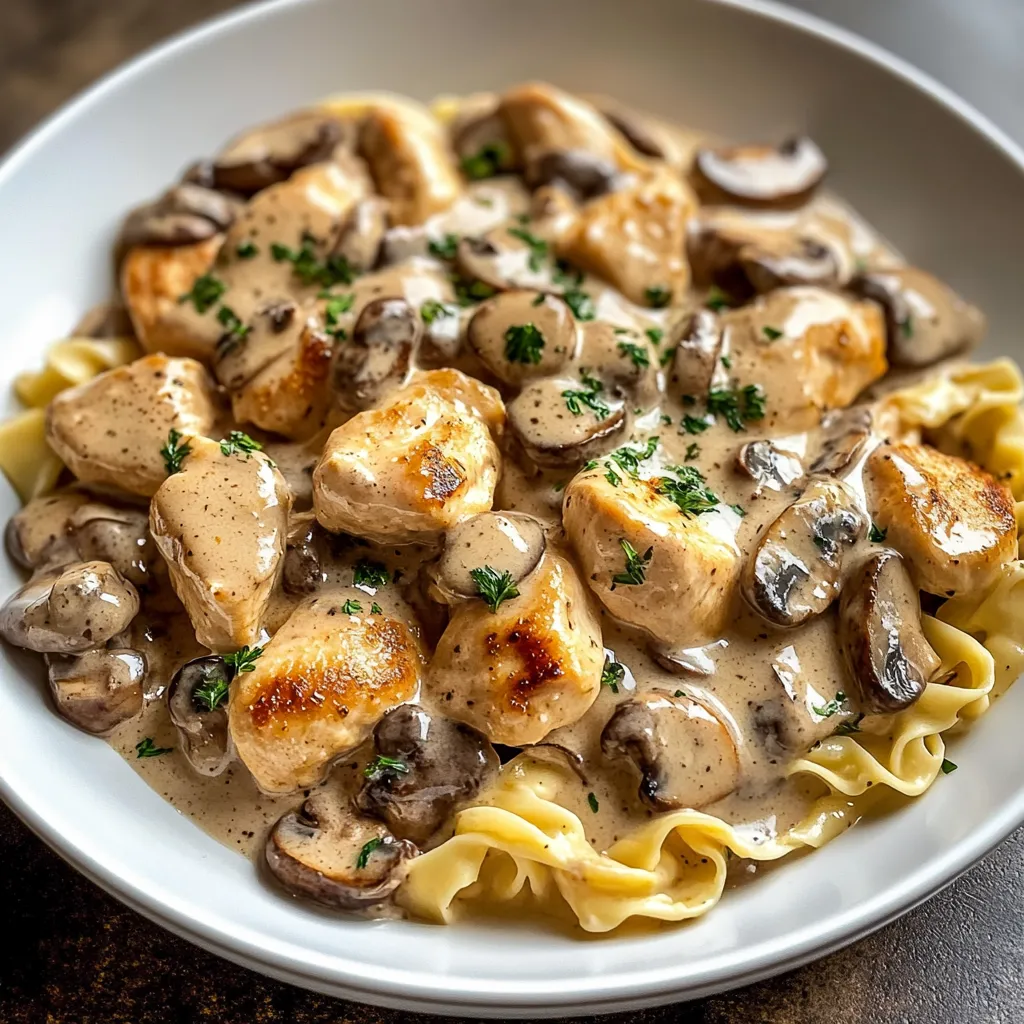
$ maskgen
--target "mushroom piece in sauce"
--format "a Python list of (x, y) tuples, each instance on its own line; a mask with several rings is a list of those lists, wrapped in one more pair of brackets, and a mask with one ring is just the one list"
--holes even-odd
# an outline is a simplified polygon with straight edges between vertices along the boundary
[(704, 705), (685, 696), (674, 697), (656, 690), (637, 695), (619, 705), (601, 734), (601, 749), (606, 759), (630, 761), (642, 776), (638, 792), (641, 800), (658, 812), (687, 808), (699, 809), (727, 795), (738, 785), (740, 773), (738, 755), (734, 738), (726, 726)]
[(395, 840), (380, 823), (355, 814), (330, 793), (321, 790), (308, 799), (300, 810), (288, 812), (276, 823), (267, 840), (264, 856), (271, 871), (282, 885), (291, 892), (330, 907), (346, 910), (368, 909), (385, 901), (400, 884), (404, 876), (403, 866), (419, 852), (411, 842)]
[(345, 219), (331, 255), (342, 259), (347, 267), (356, 272), (365, 272), (373, 269), (378, 263), (388, 223), (387, 204), (380, 196), (370, 196), (356, 202)]
[(779, 626), (796, 626), (823, 612), (839, 595), (844, 554), (865, 533), (866, 520), (856, 505), (852, 494), (838, 481), (814, 480), (801, 498), (792, 504), (767, 528), (747, 562), (742, 579), (742, 590), (749, 603), (768, 621)]
[(90, 501), (90, 496), (83, 491), (69, 489), (32, 499), (9, 519), (5, 533), (6, 548), (13, 560), (26, 569), (36, 569), (44, 564), (55, 565), (66, 564), (75, 559), (67, 534), (68, 521), (75, 510)]
[(368, 776), (356, 800), (360, 810), (384, 821), (395, 836), (422, 844), (448, 819), (458, 803), (474, 797), (498, 771), (498, 757), (487, 738), (470, 726), (410, 705), (403, 705), (386, 714), (374, 731), (374, 750), (377, 758), (368, 765)]
[(493, 229), (478, 237), (472, 236), (462, 237), (456, 248), (455, 267), (461, 277), (474, 285), (473, 298), (486, 298), (495, 292), (510, 289), (534, 289), (547, 292), (559, 292), (564, 289), (555, 283), (556, 266), (547, 258), (547, 243), (521, 226), (503, 227)]
[(135, 246), (182, 246), (204, 241), (232, 226), (240, 207), (239, 202), (220, 192), (194, 184), (184, 183), (172, 188), (155, 201), (136, 208), (126, 218), (117, 242), (117, 249), (122, 252)]
[(230, 675), (227, 665), (220, 656), (210, 655), (190, 661), (178, 670), (169, 687), (167, 698), (169, 715), (177, 731), (182, 751), (191, 766), (201, 775), (216, 776), (222, 774), (235, 755), (228, 728), (227, 703)]
[(702, 148), (696, 151), (690, 179), (704, 203), (729, 203), (758, 208), (789, 208), (801, 205), (811, 197), (825, 176), (827, 161), (818, 146), (809, 138), (801, 136), (789, 139), (778, 146), (752, 144), (718, 149)]
[(824, 416), (821, 423), (822, 437), (819, 450), (810, 467), (810, 473), (835, 475), (843, 471), (863, 453), (872, 435), (873, 415), (869, 406), (861, 405), (833, 411)]
[(146, 659), (140, 652), (127, 648), (101, 649), (71, 655), (49, 654), (46, 658), (50, 688), (58, 710), (61, 715), (86, 732), (98, 735), (106, 734), (117, 725), (138, 715), (143, 709), (143, 682), (147, 668)]
[(77, 564), (36, 577), (19, 589), (0, 609), (0, 635), (11, 643), (37, 652), (66, 654), (80, 652), (103, 644), (126, 629), (139, 610), (139, 598), (135, 588), (108, 563), (95, 561)]
[(553, 186), (563, 189), (578, 201), (584, 202), (615, 190), (626, 180), (614, 163), (586, 150), (574, 149), (570, 150), (551, 150), (539, 154), (528, 161), (524, 173), (524, 178), (528, 187), (534, 189), (546, 186)]
[(334, 389), (343, 405), (358, 410), (368, 409), (376, 405), (389, 393), (403, 386), (411, 375), (413, 355), (423, 334), (420, 315), (404, 298), (384, 297), (369, 302), (359, 314), (350, 340), (336, 347), (332, 370)]
[(885, 313), (889, 363), (901, 367), (924, 367), (979, 344), (985, 329), (985, 319), (977, 308), (963, 300), (947, 286), (932, 275), (916, 267), (899, 267), (860, 274), (851, 281), (849, 287), (855, 294), (879, 302)]
[(108, 562), (127, 580), (136, 587), (143, 588), (152, 580), (152, 572), (159, 559), (148, 529), (148, 518), (145, 510), (134, 508), (117, 508), (104, 504), (90, 502), (79, 507), (68, 519), (68, 530), (70, 538), (82, 560)]
[(316, 540), (322, 529), (310, 513), (299, 516), (293, 516), (290, 524), (289, 535), (283, 563), (282, 586), (285, 592), (292, 595), (303, 595), (312, 593), (325, 582), (325, 576), (321, 564), (321, 559)]
[(754, 246), (743, 248), (739, 254), (739, 264), (753, 291), (762, 294), (778, 288), (798, 285), (835, 286), (839, 280), (839, 266), (836, 254), (830, 247), (814, 239), (800, 237), (795, 239), (791, 250), (776, 252)]
[(744, 444), (739, 450), (736, 457), (736, 468), (758, 483), (758, 490), (765, 488), (775, 491), (782, 491), (801, 480), (804, 475), (804, 469), (798, 456), (784, 449), (771, 440), (758, 440)]
[(669, 383), (682, 389), (684, 393), (694, 395), (705, 395), (710, 388), (714, 372), (718, 363), (723, 338), (722, 325), (718, 316), (709, 309), (701, 309), (681, 320), (670, 333), (669, 342), (676, 342)]
[(839, 608), (838, 639), (862, 708), (865, 712), (883, 714), (899, 711), (916, 701), (941, 662), (925, 637), (922, 627), (919, 595), (899, 554), (892, 550), (883, 550), (867, 559), (845, 586)]

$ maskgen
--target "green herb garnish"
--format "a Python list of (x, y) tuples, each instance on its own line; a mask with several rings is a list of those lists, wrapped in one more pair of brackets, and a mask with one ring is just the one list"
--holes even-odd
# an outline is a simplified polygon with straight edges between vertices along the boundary
[(470, 575), (476, 586), (478, 595), (485, 601), (492, 613), (496, 613), (500, 605), (506, 600), (519, 596), (519, 591), (509, 572), (505, 570), (500, 573), (487, 565), (470, 570)]
[(169, 431), (167, 443), (164, 447), (160, 449), (160, 453), (164, 460), (166, 469), (169, 475), (173, 475), (181, 470), (183, 460), (191, 451), (190, 443), (181, 441), (182, 436), (180, 432), (173, 428)]
[(378, 603), (373, 602), (371, 606), (371, 614), (383, 614), (382, 609)]
[(684, 414), (681, 425), (684, 431), (689, 434), (700, 434), (707, 430), (711, 425), (707, 420), (687, 414)]
[(713, 311), (718, 312), (724, 309), (731, 307), (732, 303), (730, 297), (725, 293), (716, 287), (712, 287), (709, 291), (708, 295), (705, 301), (705, 306)]
[(446, 233), (440, 240), (435, 239), (429, 240), (428, 247), (429, 252), (436, 257), (443, 260), (450, 261), (455, 259), (459, 240), (458, 236), (452, 233)]
[(869, 532), (869, 540), (874, 543), (882, 543), (886, 540), (887, 534), (887, 529), (881, 529), (872, 522)]
[(543, 261), (547, 258), (549, 249), (547, 242), (534, 234), (524, 227), (513, 227), (506, 229), (509, 235), (525, 243), (530, 248), (530, 254), (528, 262), (529, 269), (534, 272), (540, 271)]
[(501, 172), (503, 168), (509, 161), (511, 154), (508, 145), (503, 142), (497, 141), (484, 144), (475, 154), (464, 157), (461, 161), (461, 167), (465, 176), (471, 180), (480, 180), (495, 176)]
[[(242, 340), (250, 331), (250, 327), (244, 324), (231, 307), (222, 304), (217, 313), (217, 321), (225, 327), (227, 338), (237, 342)], [(220, 354), (224, 354), (223, 349)]]
[(767, 339), (767, 340), (772, 341), (776, 340), (782, 337), (784, 332), (772, 326), (766, 326), (768, 325), (762, 327), (762, 332)]
[(566, 290), (562, 297), (573, 313), (577, 320), (584, 321), (593, 321), (596, 316), (596, 308), (592, 297), (589, 293), (577, 288)]
[(599, 809), (599, 802), (596, 796), (593, 792), (589, 792), (587, 798), (588, 804), (592, 812), (597, 813)]
[(940, 769), (942, 773), (947, 775), (957, 770), (958, 769), (958, 765), (950, 760), (944, 758), (941, 764)]
[(468, 280), (454, 273), (451, 278), (457, 300), (460, 306), (465, 307), (481, 302), (494, 296), (498, 292), (495, 288), (480, 280)]
[(154, 742), (151, 737), (146, 737), (135, 745), (137, 758), (146, 758), (159, 756), (173, 752), (173, 748), (164, 748), (155, 746)]
[(293, 266), (293, 273), (306, 285), (318, 284), (325, 288), (338, 284), (351, 284), (357, 273), (345, 257), (334, 255), (320, 261), (315, 250), (316, 241), (311, 235), (304, 235), (301, 248), (296, 250), (277, 242), (271, 244), (271, 255), (275, 262), (290, 262)]
[(259, 250), (257, 246), (250, 240), (246, 240), (237, 244), (235, 251), (237, 256), (241, 259), (252, 259), (258, 254)]
[(654, 345), (659, 345), (663, 339), (664, 335), (664, 331), (660, 328), (655, 327), (651, 327), (646, 329), (644, 333)]
[(424, 302), (420, 308), (420, 312), (423, 322), (429, 326), (435, 322), (435, 320), (455, 315), (457, 311), (452, 307), (444, 303), (432, 299)]
[(685, 454), (685, 461), (689, 462), (695, 460), (698, 456), (701, 450), (699, 445), (695, 442), (688, 444)]
[(358, 600), (347, 599), (341, 607), (341, 612), (346, 615), (352, 615), (363, 612), (362, 605)]
[(210, 272), (196, 278), (190, 290), (178, 297), (178, 303), (183, 304), (190, 301), (198, 313), (203, 314), (216, 304), (227, 289), (225, 283)]
[(906, 317), (900, 321), (898, 325), (903, 336), (908, 339), (914, 336), (914, 325), (912, 315), (908, 313)]
[(625, 673), (625, 667), (606, 656), (600, 682), (601, 686), (607, 686), (613, 694), (618, 694), (618, 685), (623, 681)]
[(361, 849), (356, 862), (357, 869), (364, 869), (368, 866), (369, 858), (375, 850), (385, 843), (381, 837), (376, 837), (369, 840)]
[(638, 476), (641, 462), (647, 460), (653, 455), (659, 444), (659, 437), (651, 437), (644, 448), (638, 449), (626, 445), (611, 452), (608, 457), (625, 472), (634, 478)]
[(379, 588), (388, 584), (390, 580), (390, 572), (384, 564), (366, 559), (360, 559), (354, 567), (353, 576), (354, 585)]
[(842, 712), (846, 703), (847, 698), (844, 692), (840, 690), (836, 693), (835, 697), (822, 706), (818, 706), (812, 705), (811, 709), (814, 714), (823, 719), (831, 717)]
[(662, 308), (668, 305), (672, 297), (672, 293), (670, 289), (663, 285), (655, 285), (645, 289), (644, 296), (649, 306), (656, 308)]
[(246, 645), (234, 652), (222, 655), (222, 659), (235, 675), (255, 671), (255, 662), (263, 653), (263, 648), (259, 646), (250, 647)]
[(704, 476), (693, 466), (677, 466), (669, 468), (674, 477), (664, 476), (657, 485), (657, 491), (675, 504), (685, 516), (699, 515), (716, 507), (719, 502), (718, 496), (708, 488)]
[(625, 557), (625, 570), (612, 576), (612, 585), (642, 585), (645, 581), (646, 568), (653, 556), (653, 546), (648, 548), (644, 554), (640, 555), (625, 538), (620, 538), (619, 543)]
[(590, 409), (598, 420), (603, 420), (610, 415), (611, 409), (597, 396), (605, 389), (602, 382), (588, 375), (585, 370), (581, 370), (580, 378), (586, 390), (565, 390), (560, 393), (573, 416), (582, 415), (584, 406)]
[(706, 401), (708, 412), (722, 416), (734, 432), (744, 431), (746, 422), (761, 420), (764, 416), (766, 398), (759, 384), (751, 384), (740, 388), (716, 389), (709, 392)]
[(229, 433), (228, 437), (219, 442), (221, 453), (225, 456), (230, 456), (234, 454), (244, 454), (247, 459), (251, 457), (251, 453), (262, 451), (262, 444), (253, 439), (249, 434), (240, 431), (234, 430)]
[(372, 760), (368, 762), (364, 769), (364, 777), (374, 780), (386, 774), (409, 774), (410, 768), (400, 759), (377, 754)]
[(511, 325), (504, 334), (505, 346), (504, 352), (506, 359), (510, 362), (538, 365), (541, 361), (545, 343), (544, 334), (532, 323), (517, 325)]
[(624, 357), (628, 357), (636, 368), (644, 368), (650, 366), (650, 359), (648, 351), (640, 345), (628, 342), (619, 342), (617, 346), (620, 354)]
[(229, 681), (222, 676), (214, 674), (217, 670), (209, 670), (204, 674), (203, 682), (194, 689), (192, 695), (193, 706), (198, 712), (212, 712), (224, 704), (229, 694)]

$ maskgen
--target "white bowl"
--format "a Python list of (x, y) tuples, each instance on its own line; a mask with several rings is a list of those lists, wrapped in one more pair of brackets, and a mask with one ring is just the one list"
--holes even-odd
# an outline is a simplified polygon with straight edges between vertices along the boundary
[[(938, 273), (987, 310), (991, 325), (989, 351), (1020, 356), (1024, 305), (1017, 258), (1024, 215), (1024, 155), (979, 115), (934, 83), (882, 51), (808, 17), (768, 4), (709, 3), (705, 0), (521, 0), (503, 4), (464, 0), (312, 0), (250, 7), (173, 40), (101, 82), (38, 130), (0, 167), (0, 308), (3, 314), (0, 384), (37, 362), (44, 347), (110, 291), (110, 243), (125, 208), (163, 188), (191, 159), (210, 152), (236, 130), (341, 89), (388, 89), (421, 97), (500, 86), (532, 76), (621, 97), (671, 117), (739, 139), (806, 130), (832, 158), (831, 183), (911, 258)], [(75, 730), (53, 713), (34, 661), (4, 650), (0, 703), (0, 792), (36, 833), (90, 878), (160, 924), (217, 953), (278, 978), (340, 996), (398, 1007), (510, 1017), (621, 1009), (705, 994), (788, 969), (863, 935), (934, 893), (1024, 821), (1024, 747), (1019, 738), (1024, 686), (1009, 694), (953, 748), (961, 771), (939, 779), (928, 795), (883, 819), (866, 821), (817, 854), (793, 859), (726, 898), (697, 923), (649, 934), (585, 939), (551, 931), (543, 921), (449, 927), (347, 920), (284, 898), (261, 883), (252, 864), (216, 843), (171, 808), (104, 744)], [(2, 592), (15, 587), (16, 573), (0, 565)], [(0, 492), (3, 518), (16, 508), (14, 495)]]

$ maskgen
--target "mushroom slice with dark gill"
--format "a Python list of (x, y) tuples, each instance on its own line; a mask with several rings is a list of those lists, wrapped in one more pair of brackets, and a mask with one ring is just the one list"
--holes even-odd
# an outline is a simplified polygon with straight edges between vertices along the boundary
[(702, 395), (708, 393), (721, 350), (723, 333), (719, 317), (712, 310), (702, 309), (687, 316), (670, 330), (669, 343), (676, 343), (669, 382), (672, 386), (681, 388), (685, 394)]
[(362, 273), (373, 269), (379, 260), (384, 237), (388, 227), (388, 209), (386, 201), (378, 196), (371, 196), (356, 202), (344, 220), (331, 256), (344, 260), (344, 264), (353, 271)]
[(869, 557), (845, 586), (839, 608), (838, 640), (863, 711), (871, 713), (893, 713), (909, 706), (921, 695), (928, 681), (940, 666), (940, 659), (927, 641), (922, 628), (919, 594), (899, 554), (889, 548)]
[(795, 454), (779, 447), (774, 441), (763, 439), (746, 443), (737, 451), (736, 462), (737, 470), (747, 475), (758, 484), (758, 491), (765, 488), (775, 491), (782, 491), (804, 479), (804, 470), (800, 458)]
[(570, 378), (546, 378), (529, 383), (507, 406), (507, 418), (510, 429), (529, 458), (539, 466), (559, 467), (575, 465), (613, 449), (623, 438), (627, 420), (622, 399)]
[(100, 648), (73, 655), (50, 654), (46, 656), (50, 688), (57, 708), (61, 715), (86, 732), (97, 735), (105, 734), (121, 723), (138, 715), (143, 709), (143, 683), (147, 669), (146, 659), (140, 652), (127, 648), (105, 649)]
[(646, 691), (620, 704), (600, 735), (602, 753), (607, 759), (628, 761), (639, 771), (641, 778), (638, 794), (644, 803), (659, 812), (688, 808), (699, 809), (724, 797), (737, 786), (740, 776), (739, 760), (734, 738), (725, 724), (704, 705), (685, 696), (674, 697), (658, 691)]
[(870, 406), (862, 405), (829, 412), (822, 419), (819, 449), (810, 467), (810, 472), (816, 474), (836, 475), (848, 468), (853, 462), (863, 454), (872, 434), (873, 416)]
[(231, 674), (222, 657), (211, 655), (188, 662), (177, 671), (170, 685), (167, 698), (169, 715), (177, 731), (182, 751), (191, 766), (201, 775), (216, 776), (222, 773), (234, 757), (234, 750), (228, 729), (227, 702)]
[(462, 279), (472, 283), (471, 293), (474, 298), (485, 298), (497, 291), (512, 289), (533, 289), (546, 292), (561, 292), (565, 287), (555, 282), (557, 269), (553, 261), (548, 259), (548, 244), (524, 227), (514, 225), (495, 228), (480, 236), (465, 236), (459, 242), (456, 250), (455, 267)]
[(405, 299), (397, 297), (377, 298), (367, 304), (359, 314), (350, 340), (337, 346), (333, 363), (332, 376), (335, 392), (344, 406), (363, 411), (376, 405), (388, 394), (404, 385), (412, 372), (413, 355), (422, 335), (420, 315)]
[(61, 654), (77, 653), (103, 644), (126, 629), (139, 610), (139, 599), (135, 588), (108, 563), (96, 561), (77, 564), (34, 578), (13, 594), (0, 610), (0, 636), (15, 645), (39, 652)]
[(182, 246), (201, 242), (231, 227), (240, 208), (240, 202), (224, 194), (195, 184), (183, 183), (172, 188), (155, 201), (136, 208), (125, 219), (118, 239), (117, 250), (123, 252), (135, 246)]
[(507, 573), (511, 585), (518, 585), (537, 567), (546, 549), (546, 538), (541, 521), (523, 513), (489, 511), (467, 518), (446, 533), (442, 552), (432, 573), (434, 582), (444, 599), (451, 602), (479, 597), (479, 591), (472, 572), (482, 566), (489, 566), (499, 574)]
[(303, 595), (312, 593), (325, 583), (326, 575), (322, 567), (320, 551), (317, 541), (323, 532), (312, 513), (302, 513), (291, 518), (282, 574), (282, 587), (287, 594)]
[(839, 266), (837, 256), (831, 248), (820, 242), (810, 238), (800, 237), (793, 240), (792, 248), (776, 252), (754, 246), (745, 247), (739, 251), (739, 264), (754, 293), (763, 294), (778, 288), (801, 285), (828, 287), (836, 286), (839, 279)]
[(387, 713), (373, 732), (375, 757), (367, 766), (367, 777), (357, 798), (359, 810), (384, 821), (394, 835), (421, 845), (449, 818), (459, 802), (472, 798), (495, 776), (500, 761), (486, 737), (470, 726), (410, 705), (404, 705)]
[(550, 150), (531, 157), (524, 170), (524, 179), (528, 187), (535, 189), (549, 185), (563, 189), (578, 201), (583, 202), (614, 191), (627, 180), (612, 162), (585, 150), (573, 149), (569, 150)]
[(364, 910), (383, 903), (402, 882), (404, 865), (419, 852), (412, 843), (394, 838), (381, 823), (354, 813), (339, 796), (326, 790), (317, 790), (299, 810), (288, 812), (275, 825), (268, 838), (265, 850), (266, 863), (278, 881), (291, 892), (332, 908), (347, 910)]
[(851, 281), (849, 287), (856, 294), (879, 303), (885, 312), (889, 363), (899, 367), (924, 367), (973, 347), (979, 343), (985, 331), (985, 318), (977, 308), (963, 300), (945, 284), (927, 272), (915, 267), (906, 266), (860, 274)]
[(837, 480), (813, 480), (799, 500), (791, 505), (768, 527), (743, 569), (742, 590), (749, 603), (769, 622), (784, 627), (796, 626), (821, 613), (839, 596), (844, 555), (865, 532), (866, 521), (849, 491)]
[(811, 197), (823, 179), (827, 170), (827, 161), (818, 146), (809, 138), (801, 136), (789, 139), (778, 146), (755, 144), (721, 148), (701, 148), (696, 151), (690, 179), (704, 203), (732, 203), (747, 207), (784, 209), (802, 205)]

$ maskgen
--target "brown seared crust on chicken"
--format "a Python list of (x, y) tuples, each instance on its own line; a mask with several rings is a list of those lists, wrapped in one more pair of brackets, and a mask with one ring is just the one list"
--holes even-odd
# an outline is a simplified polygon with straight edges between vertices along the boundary
[(887, 543), (898, 550), (908, 562), (918, 588), (943, 597), (982, 590), (992, 584), (1005, 566), (1017, 556), (1017, 530), (1013, 497), (1008, 487), (974, 464), (926, 445), (897, 444), (879, 447), (869, 458), (867, 478), (869, 498), (876, 527), (885, 530)]

